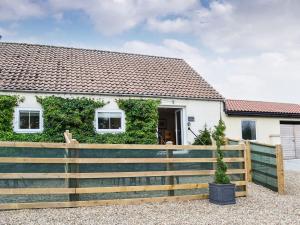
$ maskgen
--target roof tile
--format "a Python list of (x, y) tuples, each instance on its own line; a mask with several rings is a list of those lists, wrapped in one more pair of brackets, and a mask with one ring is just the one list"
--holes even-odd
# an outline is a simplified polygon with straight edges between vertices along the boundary
[(102, 94), (125, 94), (132, 95), (189, 98), (221, 100), (224, 98), (184, 61), (180, 59), (124, 53), (94, 50), (28, 44), (8, 43), (1, 42), (0, 45), (0, 90), (9, 90), (51, 92), (87, 93)]
[(284, 114), (299, 114), (300, 116), (300, 105), (298, 104), (282, 103), (269, 102), (257, 101), (235, 100), (226, 100), (225, 103), (225, 108), (227, 113), (237, 112), (262, 113)]

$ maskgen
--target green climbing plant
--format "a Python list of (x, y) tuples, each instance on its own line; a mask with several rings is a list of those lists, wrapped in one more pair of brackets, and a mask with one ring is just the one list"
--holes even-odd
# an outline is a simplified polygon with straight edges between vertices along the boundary
[(18, 104), (23, 99), (18, 96), (1, 95), (0, 98), (0, 132), (12, 132), (13, 130), (13, 119), (14, 109)]
[(224, 152), (221, 150), (221, 146), (224, 145), (225, 145), (225, 133), (226, 127), (224, 122), (221, 118), (218, 123), (219, 124), (215, 126), (212, 136), (215, 141), (216, 141), (217, 149), (217, 166), (215, 174), (215, 183), (220, 184), (226, 184), (230, 183), (230, 179), (226, 172), (228, 168), (226, 163), (223, 160), (224, 156)]
[(133, 144), (157, 144), (157, 135), (158, 113), (158, 107), (161, 101), (150, 99), (119, 99), (117, 101), (119, 108), (125, 111), (126, 119), (126, 143)]
[(128, 143), (133, 144), (157, 144), (156, 128), (158, 123), (158, 106), (161, 101), (148, 99), (127, 99), (117, 100), (120, 109), (124, 110), (126, 115), (126, 132), (113, 134), (109, 133), (102, 134), (96, 133), (94, 126), (95, 114), (96, 108), (102, 108), (105, 104), (103, 101), (90, 98), (64, 98), (56, 96), (36, 97), (43, 109), (44, 129), (42, 133), (26, 134), (22, 134), (13, 132), (13, 115), (14, 109), (22, 99), (17, 96), (0, 96), (0, 140), (5, 141), (19, 141), (42, 142), (64, 142), (63, 132), (68, 129), (78, 141), (82, 143), (99, 143), (122, 144)]

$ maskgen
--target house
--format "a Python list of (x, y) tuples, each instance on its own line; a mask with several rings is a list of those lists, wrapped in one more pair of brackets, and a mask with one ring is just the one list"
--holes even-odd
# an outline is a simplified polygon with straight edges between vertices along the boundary
[[(43, 131), (43, 111), (41, 106), (37, 101), (36, 96), (45, 96), (80, 97), (84, 96), (103, 100), (108, 103), (102, 108), (95, 111), (94, 128), (99, 133), (113, 133), (124, 132), (126, 128), (125, 113), (117, 106), (116, 99), (143, 98), (160, 99), (158, 131), (160, 143), (171, 141), (177, 144), (191, 144), (195, 137), (191, 130), (196, 133), (206, 125), (211, 127), (218, 123), (222, 110), (224, 98), (182, 59), (104, 51), (30, 44), (8, 43), (1, 42), (0, 47), (0, 95), (19, 95), (25, 99), (15, 110), (13, 127), (16, 133), (34, 133)], [(104, 125), (101, 121), (108, 121)]]
[(271, 102), (252, 101), (236, 100), (226, 100), (224, 109), (226, 114), (225, 121), (228, 128), (227, 131), (227, 136), (232, 138), (253, 140), (259, 142), (273, 144), (281, 144), (283, 149), (283, 154), (285, 159), (289, 159), (300, 158), (300, 105), (298, 104), (277, 103)]

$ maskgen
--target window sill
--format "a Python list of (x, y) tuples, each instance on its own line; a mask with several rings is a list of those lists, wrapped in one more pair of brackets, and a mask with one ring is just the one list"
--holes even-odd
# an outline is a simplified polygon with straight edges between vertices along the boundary
[(15, 133), (26, 134), (26, 133), (31, 134), (36, 133), (40, 133), (44, 132), (40, 129), (32, 130), (33, 129), (29, 130), (14, 130)]
[(123, 133), (126, 131), (122, 129), (97, 129), (96, 132), (100, 134), (111, 133)]

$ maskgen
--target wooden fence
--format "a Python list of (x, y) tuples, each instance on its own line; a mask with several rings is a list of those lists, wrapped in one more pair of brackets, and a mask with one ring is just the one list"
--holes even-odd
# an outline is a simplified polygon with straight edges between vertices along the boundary
[[(251, 141), (245, 141), (246, 151), (251, 156), (248, 159), (247, 167), (248, 181), (256, 183), (279, 193), (280, 194), (284, 194), (284, 177), (283, 154), (281, 145), (272, 145)], [(238, 140), (228, 139), (229, 143), (235, 145), (242, 142)]]
[[(72, 134), (65, 132), (66, 143), (35, 143), (13, 142), (0, 142), (0, 182), (0, 209), (47, 208), (72, 207), (120, 204), (135, 204), (145, 202), (153, 202), (202, 199), (208, 198), (208, 183), (213, 181), (216, 158), (213, 157), (216, 146), (143, 145), (111, 144), (81, 144), (72, 138)], [(228, 173), (237, 187), (236, 192), (237, 197), (246, 196), (246, 183), (247, 176), (245, 168), (247, 162), (244, 145), (230, 145), (221, 147), (225, 152), (225, 161), (229, 166)]]

